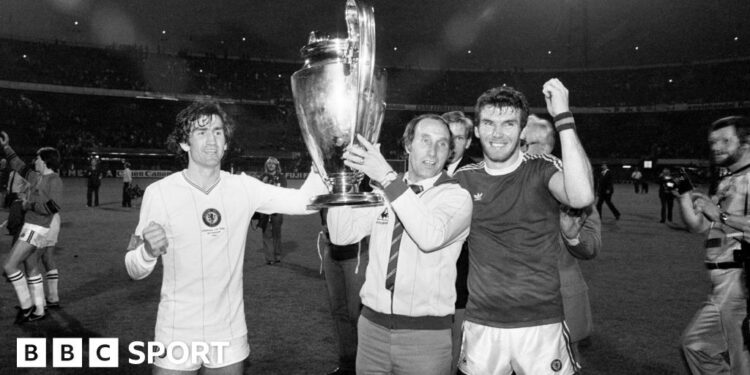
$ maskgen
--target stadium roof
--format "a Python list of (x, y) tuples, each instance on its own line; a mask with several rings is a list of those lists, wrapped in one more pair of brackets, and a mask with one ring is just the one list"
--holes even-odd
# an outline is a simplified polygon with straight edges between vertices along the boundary
[[(375, 5), (379, 65), (447, 69), (496, 70), (522, 68), (579, 68), (690, 62), (750, 55), (750, 1), (739, 0), (376, 0)], [(312, 29), (345, 36), (344, 0), (39, 0), (0, 0), (0, 35), (22, 38), (60, 39), (72, 43), (109, 45), (113, 43), (147, 45), (152, 50), (201, 52), (274, 59), (299, 60), (298, 52)]]

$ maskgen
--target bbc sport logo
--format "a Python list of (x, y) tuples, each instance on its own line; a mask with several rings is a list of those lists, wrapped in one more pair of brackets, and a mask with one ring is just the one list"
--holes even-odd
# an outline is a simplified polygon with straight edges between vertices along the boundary
[[(136, 341), (128, 343), (128, 350), (129, 354), (127, 363), (132, 365), (153, 364), (155, 357), (165, 357), (171, 362), (179, 364), (188, 361), (192, 363), (209, 363), (209, 352), (219, 362), (223, 361), (223, 349), (229, 346), (229, 342), (173, 342), (166, 346), (159, 342), (147, 341)], [(59, 368), (84, 368), (84, 338), (53, 338), (51, 347), (52, 357), (52, 367)], [(88, 338), (88, 368), (114, 368), (119, 366), (119, 340), (115, 338)], [(47, 338), (17, 338), (16, 368), (47, 368)]]

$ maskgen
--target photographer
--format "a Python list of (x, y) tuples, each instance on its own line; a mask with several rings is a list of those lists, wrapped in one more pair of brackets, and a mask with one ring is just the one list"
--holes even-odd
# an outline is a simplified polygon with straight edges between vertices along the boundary
[(692, 232), (707, 232), (705, 264), (712, 284), (712, 291), (707, 300), (695, 315), (683, 333), (682, 346), (688, 366), (693, 374), (750, 374), (750, 354), (743, 342), (742, 323), (747, 314), (747, 292), (743, 284), (746, 280), (742, 262), (735, 259), (735, 252), (740, 250), (750, 228), (750, 188), (750, 120), (740, 116), (721, 118), (712, 124), (708, 140), (714, 164), (726, 168), (731, 172), (720, 180), (716, 194), (710, 196), (692, 191), (692, 187), (686, 178), (676, 182), (680, 208), (684, 221)]
[(674, 192), (676, 187), (675, 180), (671, 177), (671, 172), (669, 168), (664, 168), (659, 176), (659, 197), (661, 204), (661, 218), (660, 223), (665, 223), (665, 219), (672, 223), (673, 212)]

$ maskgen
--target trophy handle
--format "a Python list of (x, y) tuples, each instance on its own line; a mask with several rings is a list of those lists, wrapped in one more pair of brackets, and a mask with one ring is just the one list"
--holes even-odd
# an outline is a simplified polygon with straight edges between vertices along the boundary
[[(373, 85), (373, 78), (375, 62), (375, 50), (376, 44), (375, 33), (374, 8), (368, 1), (360, 0), (347, 0), (346, 9), (346, 17), (349, 43), (349, 56), (352, 66), (358, 67), (357, 76), (357, 92), (362, 96), (357, 99), (356, 124), (365, 127), (368, 123), (368, 105), (376, 95)], [(356, 132), (352, 132), (350, 144), (359, 144), (356, 140)], [(367, 139), (372, 143), (375, 139)]]

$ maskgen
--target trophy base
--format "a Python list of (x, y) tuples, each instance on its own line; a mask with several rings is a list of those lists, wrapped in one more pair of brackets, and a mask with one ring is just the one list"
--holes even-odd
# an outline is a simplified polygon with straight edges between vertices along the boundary
[(344, 206), (366, 207), (383, 205), (384, 201), (383, 197), (381, 195), (373, 193), (336, 193), (334, 194), (319, 195), (313, 198), (310, 205), (307, 205), (308, 209), (318, 209), (331, 207)]

